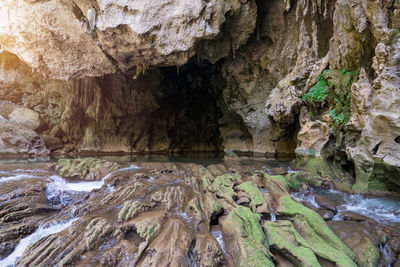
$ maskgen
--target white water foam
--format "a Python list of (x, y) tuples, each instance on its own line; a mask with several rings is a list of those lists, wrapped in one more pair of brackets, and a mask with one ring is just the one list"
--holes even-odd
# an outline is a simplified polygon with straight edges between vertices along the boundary
[(47, 185), (47, 189), (50, 191), (56, 190), (63, 191), (72, 191), (85, 192), (89, 192), (95, 189), (99, 189), (103, 186), (104, 182), (103, 180), (99, 181), (92, 181), (72, 182), (68, 182), (63, 178), (62, 177), (57, 175), (53, 175), (48, 178), (52, 181)]
[(189, 224), (193, 223), (192, 222), (192, 218), (188, 216), (189, 215), (185, 212), (177, 211), (176, 214), (180, 216)]
[(343, 219), (341, 214), (345, 211), (349, 211), (358, 214), (368, 217), (378, 222), (387, 224), (400, 223), (400, 201), (398, 200), (386, 198), (367, 198), (359, 194), (349, 194), (334, 190), (321, 190), (316, 192), (326, 197), (335, 201), (340, 204), (338, 207), (339, 212), (335, 215), (334, 220), (339, 220)]
[(269, 214), (270, 215), (270, 219), (273, 223), (274, 222), (276, 221), (276, 217), (275, 213), (271, 211)]
[(106, 175), (102, 180), (98, 181), (91, 181), (69, 182), (65, 180), (65, 179), (60, 176), (56, 175), (51, 176), (48, 178), (52, 181), (47, 185), (47, 189), (49, 192), (64, 191), (68, 191), (87, 192), (91, 192), (92, 190), (101, 188), (104, 184), (105, 180), (110, 177), (113, 173), (129, 170), (136, 170), (140, 168), (135, 165), (131, 165), (131, 166), (114, 171)]
[(138, 170), (139, 168), (139, 167), (133, 164), (128, 167), (119, 169), (115, 171), (111, 172), (105, 176), (103, 176), (105, 177), (101, 180), (104, 181), (109, 178), (112, 174), (119, 172), (133, 170)]
[(227, 254), (227, 252), (226, 252), (224, 243), (223, 238), (222, 231), (218, 229), (219, 230), (212, 230), (211, 233), (215, 239), (216, 239), (224, 253)]
[(39, 176), (28, 174), (16, 174), (18, 175), (10, 176), (6, 176), (0, 177), (0, 183), (3, 183), (12, 181), (16, 181), (20, 180), (40, 178)]
[(308, 203), (315, 207), (316, 208), (320, 208), (320, 207), (316, 201), (314, 195), (308, 191), (306, 192), (300, 192), (292, 193), (291, 196), (297, 200), (299, 202), (304, 203)]
[(287, 169), (287, 173), (297, 173), (298, 171), (291, 169), (290, 165)]
[(25, 238), (21, 239), (14, 251), (9, 256), (2, 260), (0, 260), (0, 266), (8, 267), (9, 266), (14, 266), (17, 261), (19, 257), (21, 257), (27, 248), (34, 243), (39, 240), (45, 237), (62, 231), (70, 226), (73, 222), (78, 219), (73, 219), (58, 223), (54, 223), (49, 226), (44, 227), (40, 227), (33, 233)]

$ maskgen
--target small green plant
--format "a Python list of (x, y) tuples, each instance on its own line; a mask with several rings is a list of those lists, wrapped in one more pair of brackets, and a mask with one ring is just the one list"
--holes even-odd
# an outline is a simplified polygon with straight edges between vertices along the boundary
[(343, 124), (347, 124), (348, 120), (349, 119), (344, 117), (346, 116), (342, 113), (343, 114), (336, 114), (336, 110), (334, 109), (330, 111), (329, 114), (330, 117), (333, 122), (338, 125)]
[(327, 82), (324, 75), (330, 70), (324, 70), (322, 74), (318, 76), (317, 81), (317, 83), (304, 95), (302, 99), (306, 102), (309, 98), (312, 101), (316, 102), (320, 102), (324, 101), (327, 96), (326, 90), (327, 84)]

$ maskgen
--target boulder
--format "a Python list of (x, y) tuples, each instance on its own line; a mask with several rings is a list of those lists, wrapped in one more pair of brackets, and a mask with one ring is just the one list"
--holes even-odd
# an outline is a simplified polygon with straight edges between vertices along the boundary
[(9, 115), (9, 121), (22, 125), (30, 129), (34, 130), (38, 130), (39, 128), (42, 124), (42, 122), (38, 113), (30, 109), (26, 108), (15, 108)]
[(43, 135), (43, 138), (46, 146), (50, 151), (54, 151), (63, 148), (63, 146), (64, 146), (59, 138), (53, 136), (47, 135)]
[(380, 256), (378, 248), (377, 249), (378, 242), (375, 230), (367, 223), (363, 223), (352, 221), (331, 221), (327, 223), (335, 233), (335, 234), (340, 237), (343, 241), (355, 254), (357, 258), (357, 262), (360, 267), (372, 267), (377, 266)]
[(6, 121), (0, 121), (0, 154), (22, 154), (39, 156), (48, 155), (49, 151), (46, 147), (45, 143), (42, 137), (35, 132), (31, 129), (21, 125)]

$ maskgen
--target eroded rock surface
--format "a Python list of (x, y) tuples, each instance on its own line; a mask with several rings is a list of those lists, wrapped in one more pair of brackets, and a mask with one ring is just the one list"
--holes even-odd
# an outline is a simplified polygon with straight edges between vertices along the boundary
[(0, 120), (0, 154), (11, 155), (19, 155), (44, 156), (48, 155), (50, 151), (46, 147), (45, 143), (42, 137), (33, 130), (22, 125), (16, 124), (9, 121), (4, 120)]
[[(256, 13), (256, 4), (252, 1), (223, 1), (219, 0), (207, 1), (172, 1), (168, 0), (155, 2), (137, 1), (80, 1), (65, 2), (57, 0), (36, 2), (30, 2), (22, 1), (4, 1), (0, 11), (4, 19), (0, 32), (2, 40), (2, 49), (15, 54), (33, 68), (53, 78), (60, 79), (80, 78), (114, 73), (117, 69), (126, 71), (134, 67), (139, 70), (151, 66), (183, 65), (196, 51), (196, 46), (203, 42), (199, 52), (216, 60), (228, 54), (231, 49), (235, 50), (245, 42), (255, 27)], [(226, 30), (221, 27), (227, 19), (240, 27), (229, 26)], [(221, 35), (224, 37), (208, 46), (206, 41), (217, 38)], [(233, 46), (226, 40), (230, 38), (234, 39)], [(246, 24), (246, 28), (239, 26)]]

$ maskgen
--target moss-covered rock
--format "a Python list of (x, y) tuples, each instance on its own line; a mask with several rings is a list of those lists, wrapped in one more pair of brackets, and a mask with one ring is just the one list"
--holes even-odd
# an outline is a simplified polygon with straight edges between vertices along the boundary
[(347, 220), (343, 221), (331, 221), (327, 223), (330, 227), (355, 254), (357, 259), (357, 264), (361, 267), (373, 267), (377, 266), (380, 256), (379, 251), (377, 247), (379, 240), (374, 224), (361, 223), (353, 220)]
[(251, 209), (254, 211), (256, 211), (257, 206), (259, 206), (263, 205), (265, 201), (263, 195), (263, 194), (254, 181), (248, 181), (246, 182), (245, 182), (236, 187), (236, 189), (246, 192), (249, 197), (251, 201)]
[(268, 221), (264, 222), (263, 227), (265, 231), (268, 241), (269, 245), (273, 248), (277, 250), (281, 253), (287, 258), (296, 266), (305, 266), (316, 267), (320, 266), (311, 246), (295, 229), (290, 221), (281, 220), (274, 222)]
[(251, 266), (258, 267), (275, 266), (271, 260), (272, 255), (268, 248), (268, 241), (260, 225), (261, 215), (252, 212), (248, 207), (238, 206), (237, 208), (233, 209), (227, 217), (222, 222), (222, 229), (224, 234), (230, 237), (232, 241), (228, 244), (228, 249), (232, 251), (234, 255), (238, 255), (236, 262), (236, 266)]
[(301, 183), (306, 183), (318, 187), (322, 185), (323, 179), (321, 176), (315, 173), (302, 171), (297, 171), (299, 172), (293, 172), (286, 175), (285, 178), (289, 187), (292, 189), (297, 190), (299, 189)]
[(240, 180), (240, 175), (238, 174), (223, 174), (225, 175), (217, 176), (212, 184), (212, 191), (213, 191), (219, 196), (224, 198), (229, 202), (233, 204), (234, 204), (233, 198), (235, 195), (234, 188), (233, 190), (234, 185), (238, 183)]
[(123, 222), (121, 221), (126, 221), (132, 218), (137, 214), (140, 212), (142, 212), (146, 211), (155, 206), (155, 203), (151, 202), (146, 202), (127, 200), (129, 201), (125, 201), (123, 207), (120, 211), (118, 215), (118, 221)]
[(65, 178), (79, 179), (84, 180), (99, 180), (109, 173), (116, 170), (120, 168), (119, 164), (112, 162), (107, 161), (94, 158), (86, 158), (84, 159), (59, 159), (55, 168), (57, 174)]
[(315, 254), (323, 258), (333, 262), (338, 266), (348, 267), (353, 266), (357, 266), (355, 262), (356, 257), (352, 251), (332, 232), (324, 220), (315, 212), (292, 200), (288, 195), (280, 199), (280, 203), (279, 212), (284, 215), (290, 216), (294, 218), (293, 224), (299, 232), (310, 244)]
[[(324, 159), (320, 157), (316, 157), (312, 155), (305, 156), (304, 153), (300, 153), (298, 149), (296, 149), (296, 156), (297, 154), (296, 163), (296, 167), (301, 170), (318, 174), (325, 177), (334, 177), (334, 175), (328, 164)], [(301, 154), (303, 156), (298, 156)]]

